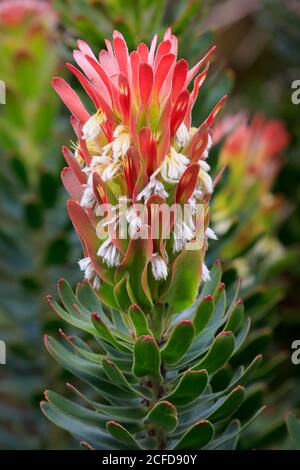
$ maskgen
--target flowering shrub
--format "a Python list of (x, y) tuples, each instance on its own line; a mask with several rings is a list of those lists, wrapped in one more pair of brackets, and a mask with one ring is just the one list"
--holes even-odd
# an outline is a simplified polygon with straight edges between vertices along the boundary
[[(48, 296), (51, 307), (68, 323), (92, 335), (96, 341), (95, 349), (76, 336), (60, 332), (68, 347), (47, 336), (45, 342), (48, 352), (68, 370), (92, 386), (94, 393), (92, 400), (72, 385), (68, 387), (93, 409), (88, 409), (62, 397), (54, 392), (46, 391), (42, 410), (51, 421), (69, 431), (88, 449), (198, 449), (235, 448), (241, 429), (248, 424), (229, 420), (244, 400), (246, 384), (261, 361), (258, 355), (246, 369), (242, 367), (222, 386), (214, 387), (214, 379), (243, 344), (249, 329), (249, 321), (244, 319), (243, 303), (238, 297), (239, 284), (226, 295), (225, 285), (221, 281), (221, 264), (216, 262), (210, 275), (204, 263), (208, 237), (216, 237), (209, 227), (209, 202), (214, 185), (206, 161), (211, 143), (210, 128), (224, 100), (219, 103), (198, 129), (191, 127), (191, 110), (208, 69), (206, 62), (213, 49), (189, 71), (186, 60), (177, 60), (177, 40), (169, 29), (159, 46), (155, 35), (149, 50), (145, 43), (129, 54), (122, 34), (115, 31), (112, 44), (107, 40), (107, 50), (100, 52), (98, 60), (89, 47), (80, 40), (73, 56), (86, 75), (72, 65), (67, 65), (84, 87), (97, 110), (91, 116), (78, 96), (64, 80), (56, 77), (53, 81), (54, 88), (72, 112), (71, 121), (77, 136), (74, 154), (64, 146), (63, 153), (69, 166), (62, 171), (62, 180), (72, 199), (68, 202), (68, 211), (83, 247), (85, 257), (79, 263), (87, 281), (79, 284), (74, 295), (67, 281), (58, 281), (63, 308)], [(170, 237), (164, 238), (164, 229), (152, 230), (162, 217), (151, 217), (152, 213), (163, 204), (170, 208), (174, 204), (188, 207), (188, 216), (183, 219), (175, 214), (170, 220)], [(120, 237), (121, 217), (126, 221), (131, 237)], [(203, 234), (202, 244), (194, 243), (202, 224)], [(189, 93), (187, 86), (195, 76), (193, 89)], [(203, 208), (199, 217), (196, 209), (199, 202)]]

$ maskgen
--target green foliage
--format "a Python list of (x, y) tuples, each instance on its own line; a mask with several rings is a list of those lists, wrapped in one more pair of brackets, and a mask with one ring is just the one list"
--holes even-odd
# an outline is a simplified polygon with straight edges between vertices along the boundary
[(54, 24), (46, 28), (41, 19), (28, 18), (20, 23), (6, 25), (1, 17), (0, 33), (1, 51), (0, 78), (6, 83), (6, 104), (0, 105), (0, 145), (1, 149), (0, 194), (0, 216), (1, 220), (0, 235), (0, 336), (7, 344), (9, 366), (1, 367), (0, 376), (1, 405), (0, 448), (8, 449), (39, 448), (58, 444), (55, 433), (49, 438), (49, 426), (41, 418), (37, 408), (46, 374), (49, 378), (44, 384), (57, 381), (57, 371), (49, 369), (40, 338), (44, 328), (52, 328), (52, 321), (49, 317), (44, 296), (46, 292), (52, 292), (57, 278), (63, 274), (73, 279), (71, 267), (77, 258), (77, 243), (70, 233), (70, 225), (62, 208), (66, 201), (62, 190), (59, 175), (61, 166), (58, 162), (60, 150), (60, 136), (64, 126), (63, 120), (59, 117), (60, 107), (50, 87), (51, 77), (58, 71), (61, 61), (55, 39), (56, 34)]
[(287, 428), (294, 447), (296, 448), (294, 449), (300, 450), (300, 422), (293, 414), (289, 414), (286, 419)]
[[(256, 357), (248, 367), (240, 366), (234, 370), (228, 382), (222, 387), (217, 387), (215, 381), (219, 373), (227, 368), (243, 346), (249, 327), (248, 320), (244, 321), (242, 303), (236, 301), (238, 294), (238, 284), (235, 291), (226, 293), (223, 283), (216, 290), (216, 280), (221, 278), (220, 264), (216, 263), (212, 271), (212, 279), (205, 285), (196, 304), (180, 314), (161, 313), (162, 335), (156, 339), (151, 329), (151, 312), (146, 314), (134, 304), (127, 313), (111, 309), (101, 304), (90, 286), (85, 283), (79, 284), (75, 295), (65, 281), (60, 282), (60, 294), (64, 307), (52, 302), (53, 309), (72, 326), (88, 332), (86, 341), (63, 333), (64, 345), (51, 337), (46, 337), (45, 342), (48, 351), (64, 368), (91, 387), (90, 393), (82, 392), (71, 385), (71, 389), (81, 403), (67, 399), (53, 392), (46, 391), (46, 400), (41, 406), (45, 415), (57, 425), (70, 432), (79, 440), (96, 449), (168, 449), (235, 448), (241, 430), (247, 426), (251, 416), (239, 423), (230, 419), (233, 414), (238, 415), (238, 410), (246, 399), (245, 388), (261, 362), (261, 357)], [(212, 311), (203, 324), (201, 329), (195, 329), (194, 324), (199, 325), (199, 312), (208, 300), (213, 307)], [(254, 416), (257, 409), (253, 409)]]

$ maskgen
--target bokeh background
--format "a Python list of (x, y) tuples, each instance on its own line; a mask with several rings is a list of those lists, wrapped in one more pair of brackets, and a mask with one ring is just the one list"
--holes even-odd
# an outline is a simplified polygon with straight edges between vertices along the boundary
[[(149, 0), (0, 0), (0, 78), (6, 85), (6, 103), (0, 105), (0, 337), (7, 344), (7, 365), (0, 365), (0, 449), (48, 449), (71, 448), (75, 446), (71, 438), (48, 423), (38, 408), (45, 388), (55, 386), (55, 390), (64, 392), (69, 376), (47, 356), (43, 343), (43, 333), (57, 332), (60, 322), (49, 309), (44, 294), (56, 295), (56, 282), (61, 277), (66, 277), (73, 285), (81, 278), (77, 264), (81, 251), (66, 213), (65, 204), (67, 197), (60, 180), (62, 166), (61, 145), (73, 140), (68, 114), (51, 88), (51, 76), (63, 76), (81, 93), (80, 87), (64, 66), (64, 62), (73, 62), (72, 51), (81, 37), (97, 52), (104, 46), (104, 41), (116, 28), (122, 32), (130, 49), (142, 41), (148, 43), (155, 32), (162, 36), (169, 25), (179, 38), (180, 52), (192, 65), (215, 43), (217, 47), (207, 81), (202, 89), (194, 112), (195, 121), (199, 122), (225, 93), (230, 97), (216, 124), (215, 141), (210, 157), (213, 172), (219, 172), (224, 157), (228, 165), (212, 200), (213, 223), (219, 230), (219, 240), (211, 243), (207, 265), (220, 256), (225, 270), (224, 279), (227, 283), (239, 276), (242, 280), (242, 291), (247, 313), (252, 319), (252, 332), (246, 346), (235, 360), (237, 364), (248, 361), (255, 354), (263, 352), (264, 362), (238, 416), (246, 419), (259, 404), (268, 403), (267, 411), (241, 436), (240, 448), (292, 449), (293, 443), (288, 436), (285, 420), (286, 412), (291, 411), (300, 418), (300, 367), (291, 363), (292, 342), (300, 337), (300, 185), (300, 105), (292, 102), (293, 82), (300, 79), (299, 55), (300, 45), (300, 3), (296, 0), (205, 0), (201, 1)], [(281, 120), (280, 126), (264, 137), (270, 145), (285, 133), (285, 143), (280, 151), (272, 153), (265, 169), (275, 161), (276, 169), (267, 185), (261, 184), (267, 178), (265, 173), (254, 173), (248, 165), (234, 177), (237, 161), (233, 151), (225, 158), (227, 134), (257, 113), (267, 120)], [(248, 151), (248, 158), (261, 158), (255, 146)], [(226, 381), (226, 370), (222, 372), (216, 380)], [(266, 211), (264, 202), (272, 200)]]

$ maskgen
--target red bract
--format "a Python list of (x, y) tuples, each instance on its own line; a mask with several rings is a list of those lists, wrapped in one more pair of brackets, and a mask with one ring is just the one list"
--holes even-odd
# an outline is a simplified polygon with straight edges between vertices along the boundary
[[(153, 281), (162, 281), (165, 292), (176, 267), (175, 258), (185, 256), (186, 244), (196, 237), (199, 223), (196, 219), (196, 207), (198, 203), (205, 206), (202, 224), (206, 230), (208, 222), (208, 201), (213, 188), (212, 180), (208, 174), (209, 167), (205, 161), (211, 144), (210, 128), (225, 98), (220, 101), (199, 129), (191, 127), (191, 112), (199, 91), (208, 71), (208, 58), (215, 51), (213, 47), (191, 70), (184, 59), (177, 60), (177, 40), (169, 28), (159, 46), (155, 35), (149, 48), (143, 42), (130, 54), (123, 36), (118, 32), (114, 31), (112, 44), (106, 40), (107, 50), (101, 50), (98, 58), (84, 41), (78, 41), (78, 50), (74, 51), (74, 59), (81, 70), (70, 64), (66, 64), (89, 96), (95, 111), (91, 114), (71, 87), (61, 78), (53, 78), (53, 86), (72, 114), (72, 124), (77, 137), (74, 155), (67, 149), (62, 150), (69, 167), (62, 174), (63, 182), (73, 201), (69, 203), (70, 216), (82, 242), (86, 257), (80, 264), (87, 278), (93, 280), (97, 289), (102, 281), (100, 292), (105, 291), (106, 301), (118, 282), (120, 272), (129, 274), (128, 294), (132, 302), (138, 297), (147, 304), (160, 297), (159, 287), (152, 288)], [(171, 239), (155, 239), (151, 233), (151, 226), (156, 224), (146, 212), (155, 213), (151, 206), (157, 201), (170, 207), (174, 204), (188, 205), (190, 212), (188, 219), (181, 223), (174, 217), (170, 223)], [(120, 225), (122, 215), (126, 220), (132, 235), (143, 231), (147, 225), (146, 233), (150, 232), (150, 240), (127, 240), (117, 235), (115, 229)], [(138, 250), (148, 254), (135, 261), (139, 266), (137, 275), (129, 261)], [(202, 266), (207, 239), (195, 252)], [(201, 278), (201, 268), (195, 284), (191, 288), (195, 297)], [(138, 293), (134, 283), (141, 283), (143, 291)], [(99, 224), (106, 237), (99, 237)], [(188, 85), (194, 80), (192, 91), (188, 91)], [(138, 203), (143, 204), (143, 210), (137, 208)], [(103, 282), (111, 285), (109, 289), (103, 286)], [(103, 204), (112, 206), (104, 211)], [(91, 243), (92, 230), (96, 239)], [(152, 269), (148, 270), (149, 262)]]
[[(240, 115), (240, 120), (232, 118), (227, 121), (227, 127), (230, 128), (230, 120), (234, 129), (226, 139), (222, 148), (221, 159), (223, 163), (228, 163), (233, 166), (242, 165), (248, 175), (255, 175), (256, 178), (262, 179), (265, 186), (270, 187), (282, 163), (282, 152), (289, 145), (290, 138), (283, 122), (278, 120), (267, 120), (264, 116), (257, 114), (252, 118), (251, 122), (247, 122), (246, 116)], [(220, 138), (222, 122), (216, 130), (216, 135), (214, 129), (214, 137)], [(223, 131), (225, 131), (226, 123), (223, 127)]]

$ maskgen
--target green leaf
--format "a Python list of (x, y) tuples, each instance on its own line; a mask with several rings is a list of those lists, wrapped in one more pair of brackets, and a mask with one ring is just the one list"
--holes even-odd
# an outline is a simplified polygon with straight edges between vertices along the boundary
[[(99, 313), (103, 312), (103, 307), (101, 302), (88, 282), (82, 282), (77, 285), (77, 288), (76, 293), (78, 298), (82, 305), (84, 305), (89, 312), (95, 311)], [(89, 319), (90, 317), (90, 312), (89, 314)]]
[(161, 354), (162, 360), (168, 364), (175, 364), (182, 358), (189, 348), (193, 340), (195, 332), (194, 327), (192, 322), (188, 320), (184, 320), (177, 324), (172, 331), (165, 346), (161, 350)]
[(221, 267), (221, 263), (218, 259), (214, 264), (210, 272), (210, 280), (207, 281), (203, 286), (200, 297), (202, 299), (208, 295), (210, 295), (214, 296), (216, 293), (221, 281), (222, 272)]
[(116, 302), (121, 310), (125, 312), (126, 312), (132, 303), (132, 301), (129, 296), (128, 292), (129, 284), (129, 277), (128, 273), (125, 273), (124, 277), (117, 283), (114, 290), (114, 294)]
[(98, 335), (98, 333), (93, 326), (89, 320), (89, 322), (85, 321), (87, 320), (81, 319), (77, 316), (76, 317), (72, 314), (69, 313), (61, 307), (60, 306), (56, 301), (52, 299), (52, 297), (48, 295), (47, 300), (50, 306), (55, 313), (66, 322), (71, 325), (86, 332), (90, 333), (94, 335)]
[[(115, 281), (119, 282), (128, 271), (129, 277), (129, 286), (135, 299), (131, 299), (131, 303), (137, 303), (142, 307), (148, 308), (153, 305), (150, 290), (148, 284), (147, 271), (147, 267), (152, 255), (152, 242), (149, 232), (148, 237), (144, 238), (131, 239), (125, 256), (115, 275)], [(141, 226), (141, 231), (146, 228), (150, 232), (149, 226)]]
[(289, 434), (293, 443), (296, 448), (296, 449), (300, 450), (300, 422), (294, 415), (290, 414), (289, 414), (286, 419), (287, 426)]
[(122, 399), (132, 399), (136, 396), (130, 391), (126, 391), (104, 379), (104, 372), (99, 366), (77, 356), (72, 353), (53, 338), (51, 337), (45, 337), (45, 345), (50, 354), (67, 370), (84, 381), (88, 383), (99, 392), (101, 396), (107, 397), (114, 400), (119, 399), (122, 395)]
[(68, 414), (73, 417), (79, 419), (83, 422), (86, 422), (87, 424), (96, 425), (103, 429), (105, 429), (107, 419), (105, 415), (96, 412), (83, 407), (60, 395), (52, 391), (48, 390), (45, 393), (46, 400), (64, 413)]
[(177, 412), (176, 407), (171, 403), (167, 401), (162, 401), (153, 406), (153, 407), (143, 421), (147, 424), (151, 424), (159, 426), (168, 432), (173, 432), (176, 428), (178, 423)]
[(199, 285), (201, 280), (202, 268), (202, 257), (203, 255), (202, 250), (189, 250), (185, 249), (178, 255), (173, 264), (171, 281), (169, 289), (163, 295), (160, 300), (163, 303), (168, 303), (171, 311), (174, 314), (182, 311), (192, 305), (198, 293)]
[(237, 420), (233, 420), (228, 426), (224, 432), (223, 436), (224, 440), (223, 443), (218, 446), (219, 451), (220, 450), (235, 450), (239, 439), (239, 435), (241, 431), (241, 425), (239, 421)]
[[(60, 279), (58, 282), (58, 288), (60, 297), (64, 305), (68, 312), (77, 318), (79, 317), (79, 312), (83, 315), (86, 320), (90, 321), (90, 311), (83, 306), (80, 302), (78, 298), (76, 298), (70, 285), (66, 280)], [(100, 303), (100, 310), (98, 310), (98, 314), (103, 312), (102, 306)], [(73, 305), (76, 305), (80, 311), (76, 310)]]
[(121, 444), (105, 433), (97, 426), (93, 425), (89, 425), (74, 417), (61, 411), (50, 403), (46, 402), (41, 402), (41, 409), (45, 416), (53, 423), (69, 432), (80, 440), (88, 440), (90, 444), (98, 450), (105, 450), (109, 448), (113, 450), (128, 449), (128, 447), (123, 444)]
[(211, 414), (209, 415), (209, 419), (213, 422), (220, 421), (229, 417), (239, 408), (244, 399), (245, 395), (245, 389), (241, 386), (239, 386), (234, 389), (231, 392), (226, 398), (225, 400), (222, 400), (222, 404)]
[(108, 431), (112, 436), (113, 438), (129, 447), (130, 450), (138, 449), (142, 449), (141, 448), (131, 434), (120, 424), (112, 420), (107, 422), (106, 427)]
[(237, 301), (234, 307), (233, 308), (232, 312), (229, 317), (224, 328), (224, 331), (231, 331), (235, 333), (239, 331), (243, 324), (244, 316), (244, 306), (241, 300)]
[(147, 335), (151, 336), (152, 334), (151, 330), (150, 330), (146, 316), (143, 312), (138, 305), (134, 304), (130, 306), (129, 312), (129, 316), (134, 328), (135, 336), (137, 338), (141, 336)]
[(144, 387), (140, 389), (142, 391), (139, 391), (130, 384), (128, 382), (123, 374), (119, 368), (111, 361), (106, 358), (102, 359), (102, 365), (105, 372), (107, 376), (111, 381), (113, 383), (117, 385), (126, 390), (130, 390), (131, 391), (138, 396), (142, 396), (148, 398), (148, 399), (152, 397), (152, 392)]
[(98, 288), (97, 293), (102, 302), (106, 305), (111, 308), (115, 309), (119, 308), (115, 298), (114, 293), (115, 286), (113, 286), (110, 284), (103, 282), (102, 282), (99, 289)]
[(232, 426), (231, 430), (230, 432), (226, 432), (222, 435), (213, 440), (213, 441), (206, 446), (205, 445), (205, 450), (210, 450), (221, 449), (224, 444), (226, 444), (232, 440), (234, 438), (238, 438), (240, 433), (250, 425), (258, 416), (260, 414), (264, 411), (266, 407), (262, 406), (246, 423), (244, 423), (241, 427), (239, 422), (236, 422), (236, 425)]
[(198, 307), (194, 317), (193, 322), (195, 330), (195, 334), (197, 335), (203, 330), (210, 320), (214, 310), (214, 301), (212, 296), (210, 295), (205, 296)]
[[(216, 323), (222, 322), (224, 318), (227, 300), (226, 297), (226, 292), (224, 283), (220, 283), (214, 298), (215, 306), (215, 308), (213, 316), (213, 322)], [(208, 326), (211, 326), (211, 323), (209, 323)]]
[(148, 335), (146, 335), (138, 338), (135, 343), (133, 353), (134, 357), (133, 370), (134, 375), (138, 377), (143, 377), (148, 375), (156, 378), (161, 381), (162, 377), (160, 371), (160, 367), (161, 361), (159, 349), (154, 338)]
[(210, 442), (214, 435), (214, 427), (210, 422), (206, 420), (202, 420), (190, 427), (175, 446), (174, 449), (179, 450), (197, 450), (202, 448)]
[(80, 444), (81, 449), (84, 450), (96, 450), (91, 446), (90, 445), (90, 444), (85, 441), (81, 441)]
[(95, 311), (91, 316), (92, 322), (95, 327), (102, 338), (106, 341), (112, 345), (117, 349), (121, 351), (130, 353), (131, 352), (129, 348), (125, 346), (118, 341), (117, 341), (103, 321)]
[(235, 344), (235, 340), (234, 336), (232, 332), (221, 332), (215, 339), (213, 343), (204, 358), (197, 364), (193, 368), (193, 370), (206, 369), (210, 375), (211, 374), (219, 370), (229, 359), (233, 353)]
[(256, 370), (261, 364), (262, 360), (262, 355), (257, 355), (250, 364), (243, 372), (226, 390), (226, 392), (227, 392), (232, 389), (236, 386), (238, 385), (242, 385), (242, 386), (247, 384)]
[(187, 370), (182, 376), (176, 388), (170, 394), (165, 397), (169, 400), (176, 406), (183, 406), (192, 402), (201, 395), (201, 394), (205, 389), (208, 383), (208, 375), (206, 370)]

